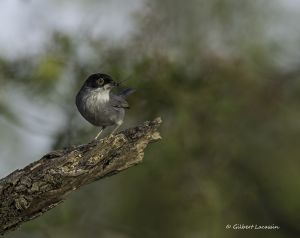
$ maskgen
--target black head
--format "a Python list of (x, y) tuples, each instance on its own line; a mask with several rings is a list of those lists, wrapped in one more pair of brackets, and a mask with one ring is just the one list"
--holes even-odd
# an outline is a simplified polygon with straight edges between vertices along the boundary
[(96, 73), (91, 75), (90, 75), (85, 82), (85, 85), (91, 88), (100, 88), (105, 86), (106, 85), (111, 87), (118, 86), (118, 84), (113, 80), (111, 76), (110, 76), (106, 74)]

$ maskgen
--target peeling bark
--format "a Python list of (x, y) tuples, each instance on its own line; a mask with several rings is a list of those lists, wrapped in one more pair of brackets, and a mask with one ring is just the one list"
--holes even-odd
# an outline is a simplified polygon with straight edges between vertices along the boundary
[(159, 140), (160, 136), (157, 130), (162, 120), (158, 118), (150, 122), (146, 122), (141, 126), (128, 129), (116, 135), (107, 137), (100, 140), (95, 140), (87, 144), (68, 148), (61, 150), (51, 152), (44, 156), (39, 160), (29, 165), (22, 169), (15, 171), (6, 177), (0, 180), (0, 236), (18, 227), (23, 223), (41, 215), (52, 208), (56, 206), (64, 200), (68, 194), (82, 186), (105, 177), (110, 176), (137, 164), (141, 163), (144, 155), (144, 150), (149, 142), (153, 142)]

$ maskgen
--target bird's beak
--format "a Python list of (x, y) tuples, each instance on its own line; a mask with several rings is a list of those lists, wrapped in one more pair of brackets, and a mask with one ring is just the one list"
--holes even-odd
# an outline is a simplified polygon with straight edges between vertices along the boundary
[(119, 85), (119, 83), (117, 82), (112, 82), (112, 86), (114, 87), (118, 87)]
[(115, 87), (119, 86), (119, 84), (113, 81), (111, 82), (107, 83), (109, 84), (104, 85), (104, 88), (109, 90)]
[(128, 76), (127, 78), (122, 80), (117, 83), (119, 87), (121, 84), (122, 86), (122, 84), (130, 79)]

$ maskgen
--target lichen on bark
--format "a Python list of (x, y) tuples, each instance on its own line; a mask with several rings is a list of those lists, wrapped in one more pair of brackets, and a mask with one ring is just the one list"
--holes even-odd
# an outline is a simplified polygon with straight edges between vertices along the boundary
[(152, 121), (146, 121), (143, 125), (128, 129), (117, 134), (118, 135), (109, 136), (100, 140), (94, 140), (87, 144), (50, 152), (37, 161), (30, 164), (24, 168), (15, 171), (6, 177), (0, 180), (0, 235), (4, 234), (25, 222), (41, 215), (45, 212), (56, 206), (64, 200), (66, 196), (80, 187), (105, 177), (110, 176), (137, 164), (141, 163), (144, 156), (144, 150), (149, 143), (157, 141), (161, 138), (158, 129), (162, 120), (158, 118)]

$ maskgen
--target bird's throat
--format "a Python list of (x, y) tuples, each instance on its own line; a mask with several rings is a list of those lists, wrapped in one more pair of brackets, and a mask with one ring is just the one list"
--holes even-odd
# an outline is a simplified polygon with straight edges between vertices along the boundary
[(109, 101), (110, 97), (110, 91), (108, 90), (102, 90), (100, 91), (95, 94), (96, 100), (100, 103), (107, 103)]

